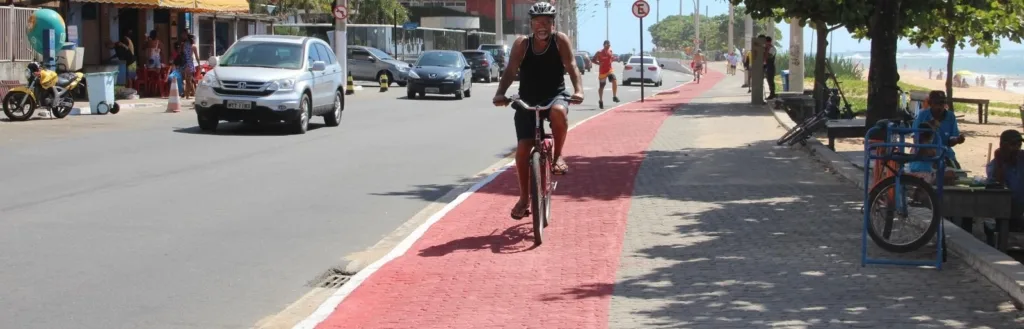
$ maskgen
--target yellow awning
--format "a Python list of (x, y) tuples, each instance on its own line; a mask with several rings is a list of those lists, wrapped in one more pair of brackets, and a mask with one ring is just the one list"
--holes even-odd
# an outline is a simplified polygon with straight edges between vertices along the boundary
[(75, 2), (91, 3), (95, 3), (112, 4), (133, 7), (155, 8), (160, 6), (161, 0), (75, 0)]
[(248, 12), (250, 7), (248, 1), (244, 0), (195, 0), (195, 11), (200, 12)]
[(195, 0), (159, 0), (159, 7), (164, 8), (180, 9), (185, 10), (190, 10), (195, 8)]

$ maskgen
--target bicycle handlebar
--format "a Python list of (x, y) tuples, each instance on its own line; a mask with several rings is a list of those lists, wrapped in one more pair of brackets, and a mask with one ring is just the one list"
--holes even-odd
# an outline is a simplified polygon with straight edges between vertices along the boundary
[(542, 111), (550, 109), (553, 106), (554, 102), (560, 99), (568, 99), (567, 97), (561, 96), (557, 96), (553, 98), (546, 104), (542, 105), (530, 106), (523, 101), (521, 99), (518, 94), (510, 96), (512, 97), (507, 97), (512, 108), (516, 110), (531, 111)]

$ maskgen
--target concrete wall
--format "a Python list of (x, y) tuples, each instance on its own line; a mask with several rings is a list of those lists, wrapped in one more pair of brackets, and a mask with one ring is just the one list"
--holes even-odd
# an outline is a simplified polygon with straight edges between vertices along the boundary
[(16, 80), (22, 83), (26, 83), (25, 76), (25, 71), (27, 62), (11, 62), (0, 62), (0, 80)]

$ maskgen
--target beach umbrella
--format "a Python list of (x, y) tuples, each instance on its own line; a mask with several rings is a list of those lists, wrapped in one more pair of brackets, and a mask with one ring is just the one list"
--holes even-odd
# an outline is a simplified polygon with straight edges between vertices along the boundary
[(960, 75), (963, 76), (970, 76), (975, 74), (968, 70), (959, 70), (961, 71), (956, 71), (955, 73)]

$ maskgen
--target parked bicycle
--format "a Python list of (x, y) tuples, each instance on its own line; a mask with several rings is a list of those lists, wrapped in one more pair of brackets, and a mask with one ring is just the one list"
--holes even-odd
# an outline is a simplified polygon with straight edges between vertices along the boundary
[[(880, 120), (876, 125), (878, 134), (886, 136), (879, 142), (868, 142), (865, 147), (865, 153), (872, 153), (881, 158), (875, 161), (875, 166), (880, 166), (891, 175), (874, 184), (866, 194), (864, 209), (867, 233), (875, 244), (887, 251), (899, 253), (911, 252), (918, 249), (930, 241), (935, 235), (941, 222), (940, 213), (935, 209), (940, 203), (934, 186), (921, 177), (905, 174), (906, 163), (917, 161), (936, 163), (943, 162), (947, 159), (946, 149), (940, 140), (937, 144), (915, 143), (906, 143), (907, 135), (915, 135), (931, 131), (912, 126), (913, 116), (904, 109), (901, 119), (889, 120)], [(940, 165), (936, 171), (936, 181), (944, 179), (945, 165)], [(904, 153), (903, 148), (915, 148), (915, 153)], [(923, 155), (923, 150), (935, 150), (931, 155)]]

